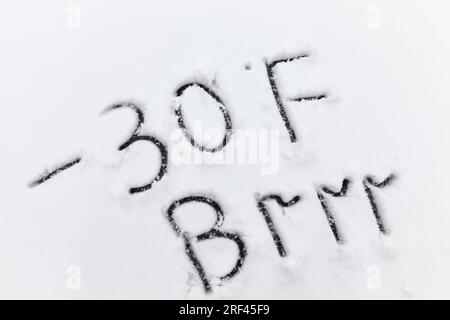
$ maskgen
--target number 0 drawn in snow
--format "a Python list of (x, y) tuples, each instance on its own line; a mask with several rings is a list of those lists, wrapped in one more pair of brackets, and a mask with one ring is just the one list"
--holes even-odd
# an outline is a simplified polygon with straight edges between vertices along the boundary
[(180, 99), (185, 91), (190, 88), (194, 87), (198, 87), (210, 96), (218, 103), (219, 109), (223, 116), (225, 124), (225, 131), (223, 139), (221, 143), (217, 146), (213, 148), (209, 148), (196, 142), (195, 140), (187, 128), (185, 124), (182, 112), (182, 105), (180, 100), (179, 104), (175, 110), (175, 113), (178, 119), (178, 124), (180, 128), (185, 136), (189, 141), (191, 145), (197, 148), (201, 151), (212, 152), (216, 152), (222, 150), (226, 145), (232, 133), (232, 124), (231, 117), (222, 100), (213, 90), (206, 86), (200, 83), (192, 82), (182, 86), (176, 90), (176, 97)]

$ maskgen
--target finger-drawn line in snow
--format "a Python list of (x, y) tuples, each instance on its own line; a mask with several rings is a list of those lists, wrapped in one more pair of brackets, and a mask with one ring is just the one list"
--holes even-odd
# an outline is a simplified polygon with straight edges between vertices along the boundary
[[(217, 238), (224, 238), (234, 242), (237, 246), (238, 250), (238, 258), (232, 270), (225, 275), (220, 277), (222, 281), (231, 278), (237, 274), (241, 268), (247, 255), (246, 247), (240, 235), (237, 233), (228, 232), (219, 230), (224, 220), (224, 214), (222, 209), (218, 202), (206, 196), (190, 195), (192, 196), (187, 196), (173, 202), (167, 210), (167, 219), (179, 237), (182, 237), (185, 247), (185, 251), (188, 257), (198, 274), (202, 282), (205, 292), (211, 292), (212, 289), (210, 281), (203, 266), (198, 258), (193, 246), (192, 239), (195, 242), (199, 242), (207, 240), (211, 240)], [(191, 202), (198, 202), (206, 204), (213, 208), (216, 214), (216, 220), (211, 229), (196, 236), (192, 236), (187, 232), (183, 232), (175, 220), (174, 215), (176, 209), (182, 205)]]
[(294, 196), (292, 199), (286, 202), (283, 199), (281, 195), (277, 194), (268, 194), (261, 197), (258, 195), (256, 196), (257, 206), (258, 209), (263, 216), (268, 227), (277, 249), (280, 256), (284, 257), (287, 255), (285, 247), (281, 238), (273, 221), (270, 213), (265, 203), (267, 201), (272, 200), (276, 201), (278, 205), (284, 208), (290, 207), (298, 203), (302, 198), (298, 195)]
[(320, 186), (317, 191), (317, 195), (322, 207), (326, 217), (328, 223), (337, 242), (340, 244), (344, 241), (343, 240), (336, 224), (334, 216), (326, 199), (325, 198), (324, 193), (328, 194), (334, 197), (342, 197), (346, 196), (349, 184), (351, 179), (345, 178), (342, 183), (340, 191), (334, 191), (329, 187), (324, 185)]
[[(265, 63), (267, 73), (271, 89), (273, 95), (278, 109), (285, 126), (288, 132), (291, 142), (294, 143), (298, 140), (296, 133), (290, 121), (282, 98), (276, 81), (276, 77), (274, 68), (281, 63), (286, 63), (307, 58), (311, 55), (308, 54), (303, 54), (295, 56), (289, 58), (279, 59), (270, 62), (266, 60)], [(290, 99), (290, 101), (300, 102), (304, 101), (308, 101), (321, 100), (327, 98), (327, 94), (320, 94), (316, 95)]]
[[(201, 151), (211, 152), (212, 153), (217, 152), (223, 149), (227, 144), (232, 134), (232, 122), (230, 114), (225, 105), (223, 101), (212, 89), (205, 85), (198, 82), (190, 82), (179, 87), (176, 91), (176, 96), (179, 100), (179, 104), (175, 109), (175, 113), (178, 120), (178, 124), (184, 135), (187, 138), (191, 145), (197, 148)], [(225, 133), (222, 142), (218, 146), (211, 148), (205, 146), (195, 141), (194, 137), (190, 133), (185, 124), (181, 108), (182, 108), (181, 98), (184, 92), (188, 89), (193, 87), (198, 87), (201, 89), (214, 99), (219, 105), (219, 109), (224, 117), (225, 129)]]
[(74, 166), (82, 161), (82, 157), (77, 156), (77, 157), (61, 165), (55, 169), (51, 171), (47, 171), (42, 174), (41, 176), (29, 183), (29, 187), (32, 188), (36, 187), (49, 180), (60, 173)]
[(387, 229), (381, 215), (380, 216), (379, 208), (372, 191), (371, 186), (378, 188), (383, 188), (391, 184), (393, 179), (396, 177), (394, 174), (390, 174), (386, 179), (379, 183), (375, 182), (375, 177), (368, 175), (363, 179), (363, 184), (364, 190), (367, 196), (371, 206), (372, 211), (376, 219), (377, 224), (379, 229), (381, 233), (385, 234), (389, 233)]
[(290, 101), (300, 102), (305, 101), (310, 101), (321, 100), (327, 98), (327, 95), (325, 94), (318, 94), (320, 95), (312, 96), (306, 96), (294, 98), (290, 99)]

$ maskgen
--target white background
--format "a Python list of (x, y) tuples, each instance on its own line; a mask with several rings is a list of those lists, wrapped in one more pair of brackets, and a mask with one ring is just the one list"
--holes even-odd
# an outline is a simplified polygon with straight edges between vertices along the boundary
[[(449, 127), (450, 109), (449, 80), (450, 26), (447, 1), (255, 1), (38, 1), (0, 0), (0, 298), (205, 298), (200, 282), (183, 251), (183, 245), (163, 215), (173, 200), (192, 193), (213, 194), (225, 211), (224, 229), (242, 233), (249, 252), (241, 273), (213, 290), (212, 298), (450, 298), (450, 178)], [(178, 128), (172, 107), (175, 88), (193, 78), (213, 84), (231, 112), (235, 129), (280, 129), (280, 168), (276, 175), (262, 176), (257, 165), (182, 165), (169, 167), (169, 174), (149, 191), (137, 196), (127, 195), (127, 187), (144, 182), (158, 167), (158, 153), (154, 149), (137, 146), (122, 154), (115, 149), (132, 130), (135, 120), (131, 112), (124, 110), (101, 116), (100, 112), (112, 103), (131, 98), (144, 106), (147, 120), (143, 129), (171, 146), (170, 133)], [(327, 100), (303, 103), (287, 103), (290, 118), (300, 138), (297, 144), (290, 143), (269, 87), (263, 59), (305, 52), (312, 53), (309, 60), (278, 67), (279, 83), (285, 96), (323, 89), (331, 94)], [(270, 207), (290, 255), (280, 259), (261, 215), (256, 209), (254, 193), (279, 192), (287, 197), (300, 193), (304, 199), (296, 206), (285, 210), (284, 216), (276, 205)], [(336, 245), (314, 191), (322, 183), (338, 187), (346, 176), (354, 180), (345, 199), (329, 199), (347, 241), (343, 246)], [(399, 177), (390, 187), (375, 191), (392, 234), (380, 237), (360, 181), (368, 173), (381, 179), (392, 173)], [(233, 263), (236, 253), (233, 245), (223, 240), (199, 244), (199, 254), (210, 274), (224, 274)], [(83, 162), (33, 190), (26, 185), (43, 171), (80, 153)], [(193, 205), (180, 214), (207, 226), (208, 208)], [(215, 108), (197, 109), (185, 110), (193, 119), (222, 119)], [(81, 269), (81, 289), (68, 288), (68, 267), (74, 265)], [(379, 286), (371, 286), (373, 270), (377, 271)]]

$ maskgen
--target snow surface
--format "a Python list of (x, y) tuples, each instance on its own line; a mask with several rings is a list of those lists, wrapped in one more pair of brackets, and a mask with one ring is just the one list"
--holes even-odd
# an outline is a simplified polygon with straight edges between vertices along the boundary
[[(0, 298), (286, 298), (450, 298), (450, 151), (450, 96), (447, 89), (450, 82), (450, 25), (447, 1), (368, 1), (362, 0), (190, 1), (48, 1), (0, 0), (0, 153)], [(155, 136), (172, 149), (190, 144), (183, 136), (175, 142), (173, 136), (177, 129), (175, 89), (192, 79), (208, 85), (222, 98), (232, 117), (234, 130), (274, 129), (279, 131), (278, 166), (274, 174), (262, 174), (261, 164), (169, 164), (168, 173), (148, 191), (130, 196), (128, 188), (144, 183), (158, 171), (160, 163), (158, 149), (137, 143), (121, 153), (116, 148), (127, 139), (135, 127), (135, 114), (126, 109), (103, 113), (110, 104), (131, 100), (144, 107), (145, 121), (141, 132)], [(205, 295), (201, 282), (185, 253), (182, 239), (175, 234), (164, 214), (174, 200), (193, 194), (208, 195), (220, 203), (226, 217), (221, 229), (241, 234), (249, 252), (239, 274), (221, 283), (214, 279), (232, 269), (238, 251), (229, 240), (211, 240), (194, 244), (198, 255), (213, 283), (213, 293)], [(275, 103), (266, 72), (265, 61), (307, 53), (311, 57), (276, 66), (277, 82), (284, 98), (325, 92), (329, 96), (323, 100), (284, 103), (300, 141), (291, 143)], [(183, 113), (187, 123), (201, 122), (204, 127), (223, 130), (223, 120), (215, 102), (193, 87), (183, 98)], [(261, 213), (257, 210), (255, 194), (279, 193), (287, 200), (300, 193), (302, 200), (296, 205), (282, 210), (274, 201), (267, 204), (289, 255), (280, 258)], [(214, 220), (213, 210), (202, 203), (191, 203), (177, 209), (177, 218), (184, 230), (197, 234), (208, 229)], [(346, 176), (352, 180), (346, 198), (326, 196), (346, 242), (337, 245), (315, 192), (323, 184), (338, 189)], [(373, 190), (390, 234), (380, 235), (361, 181), (368, 174), (380, 181), (392, 173), (397, 176), (390, 186)], [(45, 169), (52, 169), (79, 155), (83, 161), (33, 189), (27, 185)], [(79, 271), (81, 288), (70, 287), (73, 270)], [(225, 148), (232, 148), (238, 139), (236, 133)], [(202, 134), (193, 128), (195, 138)], [(218, 140), (205, 141), (214, 145)]]

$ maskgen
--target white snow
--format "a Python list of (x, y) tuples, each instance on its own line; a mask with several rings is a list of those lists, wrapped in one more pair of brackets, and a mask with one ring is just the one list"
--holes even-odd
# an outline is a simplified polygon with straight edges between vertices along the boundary
[[(450, 94), (450, 38), (449, 5), (444, 1), (333, 1), (329, 0), (225, 1), (147, 1), (131, 0), (122, 3), (103, 0), (40, 1), (0, 0), (0, 180), (0, 298), (218, 298), (308, 299), (313, 298), (450, 298), (450, 151)], [(168, 146), (169, 153), (180, 147), (195, 156), (202, 156), (199, 150), (191, 148), (186, 138), (172, 139), (179, 128), (173, 107), (181, 100), (188, 128), (194, 128), (196, 123), (223, 133), (224, 121), (216, 103), (199, 89), (190, 89), (182, 99), (175, 100), (175, 90), (193, 79), (209, 86), (221, 97), (231, 116), (235, 132), (222, 152), (238, 147), (238, 132), (278, 129), (280, 144), (274, 147), (278, 169), (274, 174), (264, 174), (259, 163), (175, 163), (169, 159), (168, 173), (148, 191), (130, 196), (127, 189), (150, 180), (161, 166), (157, 147), (139, 142), (121, 152), (117, 149), (133, 132), (137, 118), (129, 108), (102, 113), (112, 103), (132, 101), (142, 106), (146, 117), (141, 133), (155, 136)], [(192, 194), (205, 195), (219, 202), (226, 216), (221, 230), (240, 233), (249, 252), (239, 274), (222, 282), (216, 279), (232, 269), (237, 253), (234, 243), (225, 239), (211, 240), (193, 244), (213, 284), (213, 293), (205, 295), (200, 279), (185, 254), (182, 239), (177, 236), (164, 215), (173, 201)], [(257, 210), (255, 194), (279, 193), (286, 200), (300, 193), (301, 202), (283, 210), (273, 201), (266, 203), (289, 255), (280, 258), (262, 214)], [(175, 215), (181, 226), (195, 234), (209, 229), (215, 219), (213, 210), (204, 204), (194, 203), (178, 207)], [(291, 143), (270, 88), (265, 62), (306, 53), (310, 57), (276, 66), (276, 80), (290, 120), (300, 141)], [(323, 183), (338, 190), (346, 176), (352, 180), (345, 198), (326, 197), (345, 241), (337, 245), (315, 192)], [(372, 188), (389, 233), (381, 236), (362, 184), (365, 175), (373, 175), (379, 182), (394, 172), (396, 179), (386, 188)], [(83, 161), (33, 189), (28, 184), (46, 169), (52, 169), (80, 154)], [(286, 99), (325, 92), (328, 98), (315, 101), (290, 102)], [(202, 131), (193, 134), (201, 142)]]

